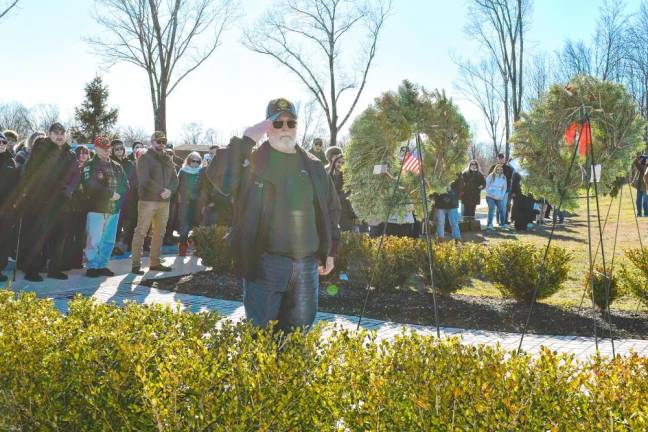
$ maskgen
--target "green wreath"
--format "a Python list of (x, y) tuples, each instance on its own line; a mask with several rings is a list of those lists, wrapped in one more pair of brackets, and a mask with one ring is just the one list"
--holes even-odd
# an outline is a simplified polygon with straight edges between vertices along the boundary
[[(356, 118), (350, 129), (350, 141), (345, 154), (345, 186), (350, 192), (350, 200), (357, 215), (373, 224), (382, 221), (386, 216), (401, 164), (400, 151), (404, 145), (413, 151), (417, 135), (421, 140), (425, 179), (428, 193), (444, 191), (466, 164), (470, 133), (467, 123), (453, 102), (441, 91), (430, 92), (406, 80), (401, 85), (396, 92), (386, 92)], [(420, 218), (424, 214), (420, 197), (418, 176), (403, 172), (398, 191), (394, 196), (393, 215), (402, 215), (413, 207)], [(388, 173), (384, 175), (374, 175), (374, 165), (388, 165)]]
[[(641, 148), (643, 130), (645, 123), (638, 113), (638, 107), (623, 85), (597, 79), (589, 76), (576, 76), (566, 88), (559, 85), (553, 85), (543, 97), (533, 102), (530, 113), (522, 115), (513, 138), (514, 146), (513, 155), (528, 174), (523, 183), (524, 189), (538, 198), (544, 198), (556, 205), (560, 202), (560, 192), (571, 162), (575, 146), (579, 143), (578, 139), (571, 145), (566, 142), (566, 130), (573, 125), (578, 131), (589, 118), (595, 163), (603, 165), (598, 189), (600, 194), (607, 195), (614, 189), (617, 177), (626, 177), (628, 167), (635, 152)], [(589, 180), (590, 153), (588, 149), (585, 156), (578, 154), (569, 180), (565, 186), (563, 208), (572, 209), (577, 208), (577, 197)], [(585, 145), (587, 133), (582, 133), (580, 145)]]

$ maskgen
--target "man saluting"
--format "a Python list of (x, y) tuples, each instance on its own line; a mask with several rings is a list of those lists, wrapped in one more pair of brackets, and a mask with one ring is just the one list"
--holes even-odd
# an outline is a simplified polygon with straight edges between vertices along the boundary
[[(243, 138), (233, 137), (228, 147), (219, 151), (207, 174), (212, 184), (225, 194), (232, 193), (235, 209), (230, 236), (236, 272), (243, 279), (245, 315), (257, 326), (265, 326), (272, 320), (278, 321), (278, 329), (289, 331), (296, 327), (309, 327), (314, 322), (318, 301), (319, 275), (327, 275), (332, 271), (339, 237), (340, 204), (334, 187), (319, 160), (296, 145), (297, 115), (294, 105), (286, 99), (275, 99), (268, 104), (264, 121), (245, 130)], [(268, 139), (252, 151), (265, 134)]]

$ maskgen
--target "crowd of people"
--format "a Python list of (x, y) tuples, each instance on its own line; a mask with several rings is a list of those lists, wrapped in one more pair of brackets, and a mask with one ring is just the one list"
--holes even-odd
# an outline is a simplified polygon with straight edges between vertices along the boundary
[[(132, 272), (142, 275), (141, 262), (143, 250), (150, 250), (150, 269), (160, 271), (172, 270), (162, 263), (160, 256), (163, 245), (177, 244), (180, 257), (188, 255), (190, 232), (197, 226), (230, 225), (233, 213), (232, 197), (213, 185), (207, 175), (207, 168), (218, 152), (218, 146), (211, 146), (205, 154), (193, 151), (182, 160), (178, 159), (162, 131), (155, 132), (146, 146), (140, 141), (129, 143), (103, 136), (96, 137), (92, 146), (68, 144), (66, 130), (61, 123), (53, 123), (47, 133), (35, 132), (21, 141), (17, 133), (9, 130), (0, 133), (0, 282), (7, 278), (2, 272), (7, 265), (9, 256), (14, 257), (29, 281), (41, 281), (43, 271), (51, 278), (66, 279), (68, 270), (85, 268), (87, 277), (110, 276), (113, 272), (107, 267), (111, 256), (132, 253)], [(502, 229), (524, 231), (552, 216), (559, 225), (564, 222), (564, 214), (541, 199), (525, 194), (522, 187), (523, 177), (503, 154), (498, 154), (495, 163), (485, 172), (477, 160), (472, 160), (443, 193), (431, 194), (433, 202), (429, 228), (440, 240), (448, 234), (455, 240), (461, 240), (462, 229), (475, 220), (476, 207), (485, 199), (488, 208), (486, 230)], [(322, 138), (314, 138), (309, 151), (322, 164), (338, 196), (340, 207), (339, 229), (343, 231), (366, 232), (373, 236), (383, 233), (383, 222), (372, 226), (358, 219), (349, 200), (349, 191), (345, 188), (343, 171), (344, 155), (341, 147), (333, 146), (325, 149)], [(632, 163), (631, 184), (636, 190), (636, 216), (648, 216), (648, 144)], [(389, 219), (387, 234), (418, 237), (423, 229), (412, 208), (406, 218)]]
[(6, 281), (5, 269), (12, 256), (28, 281), (43, 281), (42, 272), (49, 278), (64, 280), (68, 278), (66, 271), (85, 268), (87, 277), (112, 276), (108, 263), (112, 256), (132, 252), (132, 272), (140, 275), (142, 250), (150, 250), (150, 269), (154, 271), (171, 271), (160, 259), (162, 244), (178, 243), (179, 255), (186, 256), (189, 248), (189, 232), (196, 226), (229, 225), (232, 217), (231, 199), (212, 187), (204, 173), (217, 148), (213, 145), (204, 157), (198, 152), (192, 152), (179, 163), (163, 132), (154, 132), (147, 147), (140, 141), (131, 142), (129, 150), (123, 140), (97, 136), (91, 146), (68, 144), (66, 128), (60, 123), (53, 123), (47, 132), (35, 132), (21, 142), (18, 134), (10, 130), (0, 132), (0, 281)]

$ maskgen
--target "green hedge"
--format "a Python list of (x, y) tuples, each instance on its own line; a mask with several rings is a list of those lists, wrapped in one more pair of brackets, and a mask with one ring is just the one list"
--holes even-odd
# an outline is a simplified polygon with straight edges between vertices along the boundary
[[(433, 242), (432, 249), (434, 283), (441, 293), (449, 294), (456, 291), (468, 283), (471, 278), (483, 278), (496, 284), (504, 297), (528, 301), (538, 274), (539, 267), (544, 250), (529, 243), (511, 241), (499, 243), (489, 247), (475, 243)], [(380, 250), (381, 238), (370, 238), (366, 235), (344, 232), (341, 238), (338, 256), (336, 260), (336, 274), (346, 272), (351, 288), (363, 288), (369, 283), (378, 290), (393, 290), (403, 285), (411, 276), (418, 274), (430, 285), (426, 240), (386, 236)], [(204, 263), (219, 273), (232, 272), (232, 257), (226, 237), (227, 231), (224, 227), (197, 228), (192, 236), (196, 249), (196, 255), (202, 258)], [(540, 286), (538, 298), (543, 298), (559, 290), (568, 277), (570, 256), (564, 249), (555, 247), (549, 251), (545, 275)]]
[(194, 248), (194, 254), (202, 259), (204, 265), (210, 267), (216, 272), (220, 274), (233, 272), (233, 260), (228, 238), (229, 228), (221, 226), (213, 226), (209, 227), (197, 227), (192, 230), (191, 238)]
[(648, 307), (648, 248), (637, 248), (624, 251), (629, 263), (621, 264), (621, 270), (619, 273), (619, 283), (624, 291), (629, 292), (641, 302), (646, 307)]
[(328, 329), (325, 337), (319, 327), (307, 334), (295, 333), (284, 339), (244, 324), (218, 323), (214, 314), (189, 314), (161, 307), (97, 305), (81, 297), (71, 301), (67, 317), (56, 311), (51, 301), (38, 300), (31, 294), (15, 295), (4, 290), (0, 292), (0, 430), (5, 431), (250, 431), (362, 431), (498, 430), (539, 431), (639, 431), (648, 429), (648, 359), (635, 355), (608, 360), (593, 359), (583, 364), (568, 356), (542, 351), (538, 357), (516, 356), (497, 348), (461, 346), (456, 339), (441, 340), (415, 335), (401, 335), (392, 342), (377, 342), (371, 334)]
[(544, 269), (540, 272), (545, 250), (530, 243), (518, 241), (507, 241), (490, 248), (485, 259), (484, 268), (487, 279), (495, 284), (504, 297), (526, 302), (531, 300), (536, 284), (538, 285), (537, 299), (543, 299), (557, 292), (568, 279), (569, 269), (569, 263), (572, 257), (563, 247), (551, 247), (547, 254)]

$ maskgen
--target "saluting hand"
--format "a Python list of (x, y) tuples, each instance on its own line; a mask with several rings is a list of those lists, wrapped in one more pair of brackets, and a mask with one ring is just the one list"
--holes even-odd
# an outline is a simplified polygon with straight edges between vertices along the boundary
[(244, 133), (244, 136), (246, 136), (253, 140), (254, 142), (258, 142), (268, 131), (272, 125), (272, 121), (268, 120), (265, 120), (253, 126), (247, 128)]

